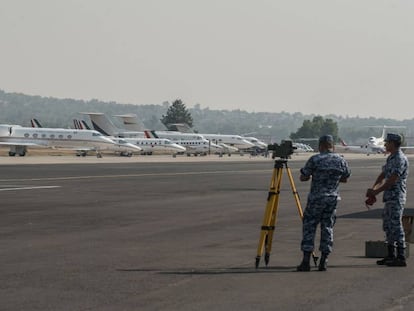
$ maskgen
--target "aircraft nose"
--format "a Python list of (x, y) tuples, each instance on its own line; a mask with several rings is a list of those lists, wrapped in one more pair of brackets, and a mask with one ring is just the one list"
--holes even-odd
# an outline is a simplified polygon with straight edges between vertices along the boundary
[(127, 144), (122, 144), (122, 146), (124, 146), (129, 149), (133, 151), (140, 151), (143, 149), (138, 146), (131, 143), (125, 143)]
[(186, 151), (186, 148), (180, 145), (176, 144), (175, 148), (176, 147), (179, 151)]

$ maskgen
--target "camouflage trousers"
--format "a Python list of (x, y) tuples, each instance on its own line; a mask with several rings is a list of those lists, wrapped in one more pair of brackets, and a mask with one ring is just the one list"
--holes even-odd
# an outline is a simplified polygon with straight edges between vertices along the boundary
[(305, 252), (312, 252), (314, 249), (314, 243), (317, 226), (320, 224), (321, 235), (320, 236), (320, 245), (319, 250), (323, 253), (329, 254), (332, 252), (333, 240), (333, 229), (336, 219), (336, 215), (337, 197), (327, 197), (316, 201), (308, 201), (304, 212), (303, 223), (303, 236), (301, 244), (301, 250)]
[(382, 215), (383, 223), (383, 229), (385, 233), (387, 242), (391, 244), (396, 244), (396, 246), (401, 248), (405, 248), (405, 235), (402, 223), (402, 217), (404, 209), (404, 205), (401, 204), (397, 201), (389, 201), (385, 202), (383, 211)]

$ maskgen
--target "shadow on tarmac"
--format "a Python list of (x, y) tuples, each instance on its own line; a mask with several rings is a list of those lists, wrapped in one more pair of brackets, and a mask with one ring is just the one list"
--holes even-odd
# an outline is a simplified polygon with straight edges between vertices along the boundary
[[(381, 219), (383, 210), (382, 208), (378, 208), (370, 210), (361, 212), (360, 212), (342, 215), (337, 217), (339, 218), (343, 218), (364, 219)], [(414, 216), (414, 209), (412, 208), (406, 208), (404, 211), (404, 215), (409, 216)]]
[[(152, 269), (119, 269), (116, 271), (123, 272), (153, 272), (158, 274), (173, 275), (212, 275), (235, 274), (272, 273), (284, 273), (299, 272), (296, 270), (296, 266), (269, 266), (256, 269), (257, 268), (252, 267), (237, 267), (227, 268), (193, 269), (178, 269), (174, 270)], [(348, 268), (353, 269), (358, 268), (362, 269), (371, 268), (378, 268), (375, 262), (370, 264), (363, 264), (341, 265), (329, 265), (327, 270), (334, 269)], [(310, 272), (317, 271), (317, 267), (312, 266)]]

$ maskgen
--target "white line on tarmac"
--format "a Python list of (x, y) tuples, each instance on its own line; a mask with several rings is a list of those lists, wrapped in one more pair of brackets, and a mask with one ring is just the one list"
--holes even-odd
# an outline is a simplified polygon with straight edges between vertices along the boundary
[(32, 187), (20, 187), (8, 188), (4, 188), (0, 189), (0, 191), (5, 191), (22, 190), (26, 190), (43, 189), (59, 188), (62, 186), (36, 186)]
[(138, 177), (161, 176), (181, 176), (190, 175), (223, 174), (227, 173), (238, 174), (264, 173), (270, 173), (273, 171), (271, 170), (257, 170), (235, 171), (228, 170), (220, 171), (201, 171), (185, 172), (163, 173), (164, 172), (156, 173), (150, 173), (128, 174), (105, 175), (83, 176), (54, 177), (36, 178), (10, 179), (0, 179), (0, 182), (5, 181), (11, 182), (22, 181), (45, 181), (68, 180), (96, 179), (126, 178), (124, 177)]

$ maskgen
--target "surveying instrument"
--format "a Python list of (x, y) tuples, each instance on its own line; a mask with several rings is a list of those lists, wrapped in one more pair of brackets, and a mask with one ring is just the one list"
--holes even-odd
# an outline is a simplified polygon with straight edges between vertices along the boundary
[[(303, 211), (301, 205), (299, 196), (295, 186), (291, 171), (288, 165), (288, 159), (293, 152), (295, 148), (290, 140), (282, 140), (280, 145), (276, 144), (268, 145), (268, 150), (273, 151), (271, 159), (280, 158), (275, 160), (275, 162), (270, 187), (268, 194), (265, 212), (261, 230), (255, 265), (257, 270), (259, 266), (260, 260), (264, 251), (264, 258), (266, 266), (268, 265), (272, 246), (273, 235), (277, 218), (279, 200), (283, 171), (285, 167), (289, 179), (291, 188), (296, 204), (299, 216), (303, 220)], [(318, 258), (312, 252), (313, 259), (316, 266)]]

